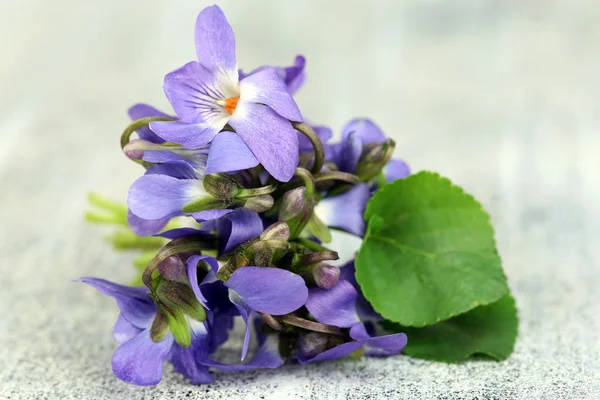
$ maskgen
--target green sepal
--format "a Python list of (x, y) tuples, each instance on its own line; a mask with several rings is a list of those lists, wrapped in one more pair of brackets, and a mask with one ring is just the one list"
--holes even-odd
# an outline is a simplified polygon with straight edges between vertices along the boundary
[(204, 322), (206, 319), (206, 313), (204, 308), (200, 302), (197, 299), (191, 288), (185, 284), (177, 282), (165, 280), (162, 280), (156, 290), (156, 298), (161, 302), (171, 309), (179, 310), (188, 315), (192, 318), (200, 322)]
[(323, 243), (330, 243), (332, 239), (330, 231), (328, 227), (318, 218), (316, 214), (313, 214), (309, 220), (306, 227), (309, 232), (316, 237)]
[(150, 335), (151, 339), (155, 342), (159, 342), (164, 339), (169, 332), (169, 323), (168, 319), (162, 310), (159, 308), (157, 311), (150, 330)]
[(164, 305), (159, 305), (160, 309), (162, 310), (168, 321), (169, 326), (170, 330), (173, 335), (176, 342), (180, 345), (185, 348), (189, 347), (191, 343), (191, 333), (187, 318), (184, 313), (180, 310), (170, 308)]
[(203, 181), (203, 186), (208, 193), (220, 199), (231, 199), (240, 193), (240, 189), (236, 181), (231, 176), (224, 173), (216, 173), (204, 176)]
[(227, 208), (230, 204), (230, 200), (219, 199), (211, 196), (208, 196), (195, 200), (185, 205), (181, 210), (186, 213), (191, 213), (215, 209), (222, 209)]

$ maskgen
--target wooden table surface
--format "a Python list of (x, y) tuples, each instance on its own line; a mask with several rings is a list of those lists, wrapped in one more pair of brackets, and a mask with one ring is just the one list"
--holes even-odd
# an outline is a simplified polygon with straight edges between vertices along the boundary
[(82, 222), (87, 192), (93, 190), (124, 202), (129, 185), (142, 171), (119, 152), (118, 137), (127, 120), (125, 109), (139, 100), (170, 110), (161, 88), (164, 74), (194, 58), (193, 29), (197, 13), (208, 3), (158, 1), (0, 0), (0, 367), (0, 399), (189, 398), (347, 399), (362, 398), (600, 398), (600, 206), (600, 4), (595, 1), (524, 0), (320, 1), (220, 1), (237, 35), (238, 65), (248, 70), (262, 64), (285, 65), (299, 52), (307, 57), (307, 81), (297, 98), (304, 115), (312, 121), (332, 126), (337, 132), (351, 117), (373, 117), (397, 143), (396, 155), (407, 160), (415, 170), (437, 170), (474, 194), (493, 215), (499, 249), (521, 316), (520, 335), (514, 355), (504, 363), (480, 362), (447, 365), (400, 357), (351, 361), (241, 373), (216, 373), (216, 384), (194, 388), (167, 366), (163, 382), (156, 388), (132, 388), (112, 377), (110, 357), (116, 345), (110, 333), (117, 311), (113, 301), (70, 279), (90, 274), (126, 282), (132, 275), (131, 254), (114, 254), (102, 239), (108, 231)]

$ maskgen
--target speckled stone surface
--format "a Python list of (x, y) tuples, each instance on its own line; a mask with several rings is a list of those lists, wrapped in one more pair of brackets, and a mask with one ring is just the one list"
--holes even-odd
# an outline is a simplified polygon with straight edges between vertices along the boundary
[(476, 361), (455, 365), (426, 362), (402, 356), (386, 359), (368, 359), (240, 373), (215, 372), (216, 384), (193, 387), (166, 366), (163, 382), (155, 388), (134, 388), (115, 379), (109, 366), (115, 344), (110, 332), (118, 311), (113, 301), (72, 280), (82, 275), (94, 275), (126, 282), (133, 276), (130, 254), (114, 254), (102, 239), (109, 231), (82, 222), (86, 194), (90, 189), (124, 201), (128, 186), (141, 171), (119, 153), (118, 135), (127, 122), (124, 111), (133, 102), (144, 101), (169, 110), (161, 89), (163, 74), (194, 58), (193, 23), (204, 2), (131, 1), (107, 0), (101, 2), (0, 0), (0, 353), (0, 399), (378, 399), (399, 398), (600, 399), (600, 257), (597, 250), (600, 242), (600, 50), (600, 7), (596, 1), (523, 0), (394, 1), (220, 1), (236, 31), (239, 64), (248, 70), (263, 63), (287, 64), (298, 51), (308, 58), (308, 81), (297, 98), (305, 116), (318, 123), (328, 123), (336, 130), (356, 115), (370, 115), (398, 142), (396, 154), (407, 159), (415, 170), (436, 169), (471, 191), (489, 209), (496, 227), (498, 246), (521, 315), (519, 338), (513, 356), (503, 363)]

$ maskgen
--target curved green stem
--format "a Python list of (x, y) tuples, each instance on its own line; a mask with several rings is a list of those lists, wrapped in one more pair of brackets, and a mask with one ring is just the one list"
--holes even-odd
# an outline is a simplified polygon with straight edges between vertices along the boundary
[(299, 167), (295, 170), (294, 176), (301, 178), (304, 183), (305, 189), (306, 187), (305, 194), (307, 195), (311, 195), (314, 193), (315, 189), (315, 181), (311, 173), (307, 170), (303, 168)]
[(342, 331), (338, 327), (330, 325), (323, 324), (316, 322), (297, 317), (293, 315), (285, 315), (278, 320), (286, 324), (301, 328), (307, 330), (324, 333), (336, 335), (342, 335)]
[(157, 121), (173, 121), (173, 119), (168, 117), (161, 117), (155, 116), (157, 117), (148, 117), (139, 119), (132, 122), (126, 127), (121, 136), (120, 142), (122, 150), (127, 144), (133, 132), (143, 127), (148, 126), (150, 122)]
[(314, 150), (314, 158), (313, 165), (310, 171), (314, 174), (318, 173), (321, 169), (325, 160), (324, 149), (323, 144), (319, 137), (316, 133), (310, 126), (305, 123), (299, 122), (291, 122), (294, 128), (299, 131), (307, 137), (310, 141), (313, 146)]
[(360, 182), (360, 178), (353, 174), (340, 171), (332, 171), (328, 172), (325, 172), (315, 175), (315, 182), (322, 182), (326, 181), (333, 180), (344, 182), (352, 184), (356, 184)]

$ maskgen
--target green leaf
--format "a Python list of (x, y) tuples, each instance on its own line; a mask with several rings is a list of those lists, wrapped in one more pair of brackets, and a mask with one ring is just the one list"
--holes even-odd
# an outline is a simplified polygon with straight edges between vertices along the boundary
[(474, 198), (448, 180), (430, 172), (422, 172), (388, 184), (376, 193), (368, 203), (364, 218), (369, 222), (366, 235), (356, 260), (356, 277), (365, 296), (377, 311), (386, 318), (402, 325), (419, 327), (433, 324), (463, 313), (478, 306), (493, 303), (508, 292), (506, 281), (496, 249), (493, 230), (488, 215)]
[(421, 328), (405, 327), (387, 321), (382, 323), (387, 330), (406, 333), (408, 337), (408, 343), (403, 352), (408, 355), (419, 358), (452, 363), (461, 362), (472, 356), (485, 355), (500, 361), (505, 359), (512, 353), (517, 335), (518, 325), (517, 313), (514, 298), (509, 293), (492, 304), (478, 307), (468, 312), (437, 324)]

